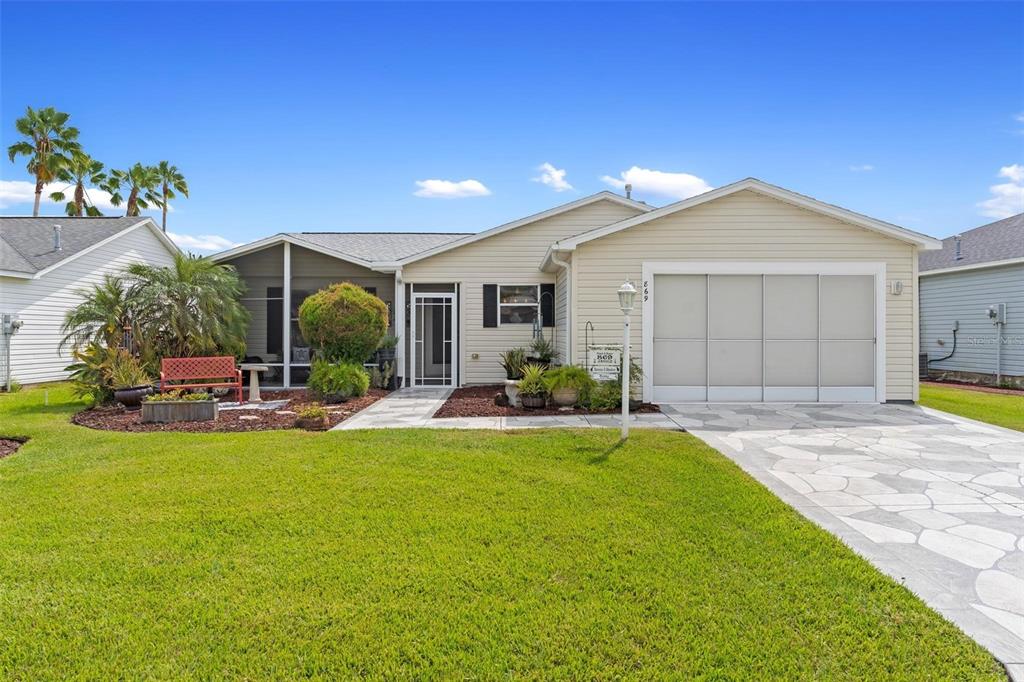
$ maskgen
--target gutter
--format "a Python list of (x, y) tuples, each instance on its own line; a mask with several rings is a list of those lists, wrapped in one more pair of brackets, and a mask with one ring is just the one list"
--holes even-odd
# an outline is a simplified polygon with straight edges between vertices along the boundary
[(566, 336), (567, 364), (572, 364), (572, 352), (573, 348), (572, 343), (572, 283), (570, 262), (561, 259), (558, 255), (557, 246), (557, 242), (549, 251), (549, 255), (551, 262), (561, 268), (566, 278)]

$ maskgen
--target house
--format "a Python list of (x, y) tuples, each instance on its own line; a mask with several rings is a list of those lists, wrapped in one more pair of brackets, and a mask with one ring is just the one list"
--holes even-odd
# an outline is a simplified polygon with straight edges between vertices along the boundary
[[(0, 315), (20, 320), (21, 328), (11, 337), (0, 332), (0, 383), (6, 385), (8, 376), (23, 384), (66, 379), (64, 368), (73, 362), (68, 351), (59, 347), (63, 335), (61, 331), (66, 312), (80, 300), (77, 292), (101, 281), (105, 275), (118, 273), (132, 263), (171, 264), (178, 249), (151, 219), (143, 217), (93, 217), (83, 218), (50, 216), (46, 217), (0, 217)], [(6, 363), (8, 350), (10, 359), (9, 371)]]
[(919, 263), (921, 324), (919, 342), (929, 376), (991, 384), (1010, 384), (1024, 387), (1024, 213), (963, 232), (942, 241), (942, 250), (921, 253)]
[(284, 233), (218, 254), (214, 259), (234, 265), (250, 287), (246, 303), (252, 315), (247, 352), (280, 371), (274, 382), (288, 386), (302, 385), (308, 375), (309, 353), (295, 322), (301, 297), (333, 282), (347, 280), (374, 290), (392, 309), (391, 331), (400, 337), (398, 371), (405, 386), (446, 386), (497, 383), (505, 378), (498, 355), (513, 346), (527, 346), (538, 332), (554, 342), (563, 363), (588, 364), (595, 346), (620, 343), (623, 326), (615, 290), (628, 278), (642, 290), (633, 318), (631, 348), (643, 358), (645, 399), (657, 401), (909, 401), (917, 399), (917, 251), (941, 247), (938, 240), (749, 178), (660, 209), (605, 191), (475, 234)]

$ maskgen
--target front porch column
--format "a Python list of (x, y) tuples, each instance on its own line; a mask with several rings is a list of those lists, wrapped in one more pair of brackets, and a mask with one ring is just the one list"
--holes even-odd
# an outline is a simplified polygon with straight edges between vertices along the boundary
[(290, 243), (285, 241), (283, 245), (283, 316), (282, 356), (283, 362), (283, 388), (290, 388), (291, 342), (291, 263)]
[(405, 298), (405, 287), (401, 267), (395, 271), (394, 282), (394, 335), (399, 338), (395, 350), (395, 375), (397, 379), (397, 385), (400, 387), (404, 386), (405, 360), (405, 350), (407, 341), (405, 337), (405, 313), (406, 309)]

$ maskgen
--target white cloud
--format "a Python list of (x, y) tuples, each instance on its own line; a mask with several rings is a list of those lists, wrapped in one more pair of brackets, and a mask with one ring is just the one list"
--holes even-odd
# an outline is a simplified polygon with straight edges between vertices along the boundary
[(1015, 120), (1021, 123), (1024, 123), (1024, 112), (1020, 112), (1022, 113), (1019, 113), (1014, 116)]
[(1024, 165), (1015, 164), (1000, 168), (998, 176), (1010, 181), (990, 186), (991, 198), (979, 203), (980, 212), (983, 216), (1001, 219), (1024, 212)]
[(565, 180), (567, 171), (564, 169), (557, 169), (551, 164), (546, 162), (537, 168), (541, 173), (539, 177), (532, 178), (532, 181), (541, 183), (552, 188), (555, 192), (561, 192), (574, 189), (572, 185)]
[(439, 198), (450, 199), (483, 196), (487, 196), (492, 193), (485, 185), (474, 179), (470, 179), (459, 181), (453, 181), (436, 179), (420, 180), (415, 183), (419, 188), (413, 195), (428, 198)]
[[(23, 205), (30, 208), (34, 201), (35, 183), (31, 181), (17, 180), (0, 180), (0, 209)], [(57, 205), (63, 208), (64, 204), (74, 199), (74, 187), (60, 182), (44, 184), (41, 201), (42, 205)], [(109, 193), (94, 187), (86, 187), (86, 192), (89, 202), (108, 215), (118, 215), (124, 211), (124, 204), (120, 207), (116, 207), (110, 202), (111, 197)], [(65, 195), (65, 202), (53, 202), (49, 195), (56, 191), (62, 191)], [(169, 205), (169, 212), (173, 210)]]
[(200, 235), (194, 236), (168, 232), (167, 235), (181, 248), (188, 251), (203, 252), (217, 252), (232, 248), (240, 244), (218, 235)]
[(851, 172), (869, 172), (874, 170), (874, 166), (870, 164), (862, 164), (858, 165), (851, 165), (848, 167)]
[(713, 189), (704, 179), (691, 174), (659, 171), (634, 166), (629, 169), (620, 173), (620, 178), (605, 175), (600, 179), (605, 183), (620, 190), (624, 188), (626, 184), (631, 184), (634, 192), (664, 196), (679, 199), (684, 199), (704, 193)]

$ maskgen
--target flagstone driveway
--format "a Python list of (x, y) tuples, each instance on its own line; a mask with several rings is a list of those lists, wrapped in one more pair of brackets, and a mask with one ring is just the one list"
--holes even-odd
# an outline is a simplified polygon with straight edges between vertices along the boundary
[(916, 406), (890, 405), (674, 405), (662, 407), (678, 424), (727, 455), (802, 514), (829, 530), (884, 572), (897, 579), (990, 650), (1006, 665), (1014, 679), (1024, 679), (1024, 434)]

